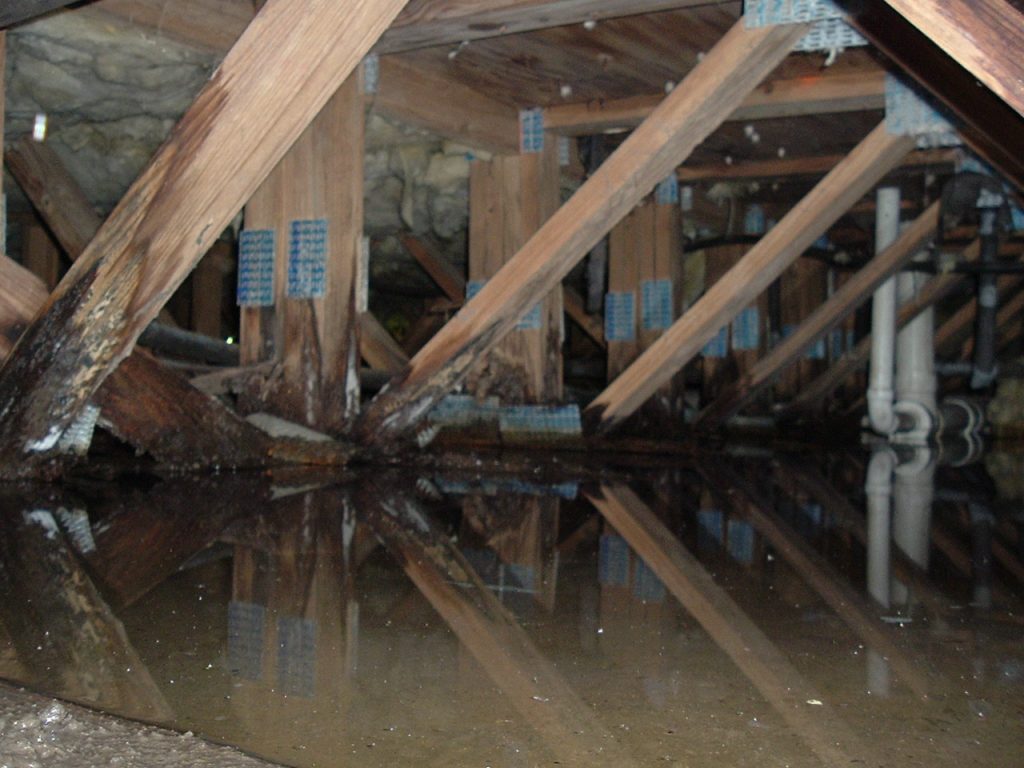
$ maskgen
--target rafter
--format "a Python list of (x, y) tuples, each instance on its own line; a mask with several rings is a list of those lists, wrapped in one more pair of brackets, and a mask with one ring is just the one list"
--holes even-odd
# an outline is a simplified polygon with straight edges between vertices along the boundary
[(361, 0), (357, 2), (298, 4), (282, 0), (271, 0), (234, 47), (168, 139), (58, 287), (0, 371), (0, 474), (15, 475), (33, 471), (28, 458), (49, 450), (121, 359), (131, 351), (136, 339), (238, 211), (341, 84), (351, 74), (403, 5), (402, 0)]
[(926, 245), (938, 229), (941, 203), (935, 202), (887, 248), (876, 256), (833, 295), (810, 314), (792, 335), (782, 341), (721, 393), (718, 398), (701, 412), (695, 421), (695, 426), (709, 428), (717, 426), (737, 413), (769, 385), (782, 369), (794, 361), (809, 347), (828, 333), (870, 296), (879, 285), (898, 271)]
[(706, 342), (765, 289), (789, 265), (880, 179), (901, 161), (914, 147), (913, 138), (892, 136), (881, 123), (795, 207), (654, 344), (646, 351), (587, 408), (587, 417), (601, 432), (612, 429), (628, 417), (700, 351)]
[(412, 429), (418, 420), (465, 376), (476, 360), (490, 350), (542, 296), (555, 287), (567, 273), (637, 202), (667, 176), (789, 52), (806, 27), (802, 25), (747, 30), (741, 19), (659, 107), (484, 287), (412, 360), (408, 372), (383, 391), (365, 411), (358, 429), (361, 440), (378, 445)]

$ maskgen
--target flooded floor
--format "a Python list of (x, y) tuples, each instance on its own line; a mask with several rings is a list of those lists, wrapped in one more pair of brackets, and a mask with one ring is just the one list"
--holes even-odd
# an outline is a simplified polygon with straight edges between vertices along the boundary
[(957, 766), (1024, 766), (1024, 611), (1019, 457), (988, 464), (1006, 471), (998, 486), (982, 461), (969, 464), (928, 451), (886, 452), (825, 455), (722, 454), (654, 469), (538, 472), (528, 478), (421, 469), (379, 470), (340, 479), (301, 474), (135, 481), (129, 486), (83, 480), (64, 487), (0, 492), (4, 531), (0, 547), (0, 678), (113, 714), (187, 731), (288, 766)]

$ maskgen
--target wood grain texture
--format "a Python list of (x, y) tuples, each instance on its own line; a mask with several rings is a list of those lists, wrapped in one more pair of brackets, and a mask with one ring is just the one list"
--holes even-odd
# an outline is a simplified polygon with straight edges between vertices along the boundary
[(301, 3), (270, 0), (226, 57), (184, 117), (48, 301), (43, 312), (0, 371), (0, 410), (7, 415), (0, 426), (0, 472), (18, 474), (30, 469), (23, 458), (53, 444), (112, 370), (130, 351), (137, 338), (229, 222), (370, 49), (404, 4), (401, 0), (356, 0), (342, 4), (317, 0)]
[(770, 231), (665, 334), (587, 408), (588, 417), (602, 432), (611, 429), (636, 410), (646, 399), (689, 361), (714, 334), (765, 289), (790, 264), (914, 147), (913, 139), (888, 135), (884, 125), (879, 126)]
[(372, 111), (429, 131), (472, 147), (500, 154), (514, 154), (518, 152), (519, 140), (518, 110), (512, 106), (450, 78), (446, 78), (423, 70), (394, 57), (382, 57), (379, 63), (380, 78), (377, 93), (368, 96)]
[(461, 380), (476, 360), (496, 344), (530, 308), (537, 298), (552, 290), (570, 270), (636, 203), (688, 156), (692, 149), (720, 124), (754, 86), (783, 59), (806, 28), (799, 26), (748, 30), (740, 21), (656, 110), (466, 306), (411, 360), (409, 373), (379, 394), (364, 415), (359, 430), (361, 439), (378, 445), (408, 431), (425, 412)]
[(405, 368), (409, 360), (408, 356), (383, 325), (370, 312), (364, 312), (359, 315), (358, 321), (360, 334), (359, 339), (360, 353), (371, 369), (384, 372), (392, 376), (400, 374)]
[[(769, 80), (755, 88), (728, 117), (728, 121), (751, 120), (882, 109), (885, 102), (884, 69), (867, 69), (861, 73), (831, 73), (827, 71), (819, 76)], [(609, 129), (636, 126), (666, 98), (661, 93), (626, 98), (550, 106), (544, 110), (545, 125), (548, 130), (565, 135), (585, 135)]]
[[(729, 595), (632, 490), (622, 485), (606, 486), (587, 496), (601, 514), (629, 544), (674, 596), (737, 666), (795, 734), (827, 766), (847, 765), (858, 757), (863, 759), (865, 750), (825, 696), (816, 690), (741, 609)], [(810, 707), (811, 701), (822, 702), (821, 706)]]
[[(853, 349), (845, 353), (824, 372), (803, 388), (797, 397), (787, 405), (780, 415), (784, 418), (791, 418), (801, 413), (809, 413), (819, 408), (825, 399), (850, 376), (866, 364), (870, 356), (871, 338), (870, 333), (859, 341)], [(911, 303), (901, 306), (897, 314), (896, 329), (901, 329), (923, 311), (951, 294), (968, 279), (965, 275), (948, 274), (935, 277), (925, 285)], [(980, 253), (980, 241), (975, 241), (963, 253), (964, 260), (975, 261)], [(939, 342), (941, 328), (936, 330), (936, 348)]]
[(1005, 0), (885, 0), (889, 4), (1020, 114), (1024, 116), (1024, 62), (1019, 54), (1024, 48), (1024, 10)]
[(823, 337), (870, 296), (876, 287), (901, 269), (935, 234), (939, 226), (940, 203), (936, 202), (930, 207), (886, 249), (875, 257), (830, 298), (815, 309), (793, 334), (783, 340), (739, 379), (728, 386), (715, 401), (701, 412), (695, 421), (695, 426), (709, 428), (717, 426), (738, 412), (763, 390), (782, 369), (793, 362), (810, 346)]
[[(1019, 149), (1022, 126), (1020, 113), (989, 89), (977, 87), (974, 75), (965, 69), (940, 46), (923, 34), (919, 34), (912, 24), (886, 3), (861, 3), (851, 20), (864, 36), (949, 109), (961, 122), (959, 132), (967, 144), (1019, 188), (1024, 190), (1024, 162)], [(999, 57), (1016, 56), (1016, 49), (1003, 43), (1001, 51), (993, 54)], [(982, 0), (979, 5), (985, 12), (995, 5), (1006, 6), (1002, 0)], [(953, 5), (970, 13), (976, 3), (959, 0)], [(962, 29), (950, 32), (959, 35), (973, 28), (969, 20)], [(921, 8), (935, 7), (941, 4), (928, 0)], [(1016, 37), (1022, 34), (1019, 21)], [(1017, 60), (1018, 73), (1021, 65)]]

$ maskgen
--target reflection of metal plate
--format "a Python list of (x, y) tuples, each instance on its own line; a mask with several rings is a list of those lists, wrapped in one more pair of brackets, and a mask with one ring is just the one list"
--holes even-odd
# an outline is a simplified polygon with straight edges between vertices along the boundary
[(265, 615), (264, 607), (253, 603), (233, 601), (228, 605), (228, 666), (233, 675), (250, 680), (259, 680), (262, 673), (263, 632)]

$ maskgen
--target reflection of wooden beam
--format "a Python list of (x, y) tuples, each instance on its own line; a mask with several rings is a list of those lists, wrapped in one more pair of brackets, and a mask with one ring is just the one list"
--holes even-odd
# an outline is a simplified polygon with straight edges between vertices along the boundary
[[(767, 81), (751, 92), (725, 120), (753, 120), (819, 114), (883, 109), (885, 104), (884, 71), (879, 69), (854, 73), (826, 74), (810, 77)], [(664, 99), (665, 95), (634, 96), (617, 100), (559, 105), (546, 108), (544, 113), (545, 127), (552, 132), (569, 135), (586, 135), (608, 130), (639, 125)]]
[(411, 430), (419, 418), (464, 378), (473, 365), (506, 335), (542, 295), (552, 290), (578, 261), (658, 182), (666, 177), (785, 56), (806, 28), (802, 25), (747, 29), (741, 19), (660, 106), (536, 233), (481, 290), (411, 361), (409, 372), (376, 398), (364, 413), (358, 428), (362, 440), (379, 444)]
[(160, 150), (51, 297), (39, 319), (28, 329), (0, 372), (0, 472), (7, 476), (33, 473), (33, 461), (52, 446), (121, 359), (129, 353), (139, 335), (242, 206), (351, 72), (405, 3), (400, 0), (356, 4), (321, 3), (310, 5), (271, 0), (235, 45)]
[(716, 495), (736, 513), (750, 522), (755, 529), (839, 617), (862, 642), (887, 659), (902, 682), (922, 698), (927, 698), (932, 684), (889, 635), (891, 628), (883, 624), (873, 611), (869, 610), (863, 597), (835, 574), (826, 561), (783, 521), (756, 500), (759, 495), (753, 485), (732, 469), (716, 464), (713, 468), (709, 466), (703, 471), (716, 491)]
[(498, 601), (447, 536), (435, 528), (413, 497), (402, 494), (400, 479), (387, 483), (364, 484), (357, 499), (362, 518), (384, 543), (412, 581), (516, 709), (551, 746), (553, 753), (571, 755), (570, 764), (592, 764), (599, 759), (617, 765), (639, 765), (638, 761), (621, 750), (600, 721), (538, 649), (505, 607)]
[(887, 248), (875, 257), (805, 319), (792, 335), (784, 339), (724, 391), (697, 416), (696, 425), (708, 428), (719, 425), (737, 413), (760, 393), (784, 367), (796, 360), (805, 350), (829, 332), (871, 295), (874, 289), (909, 262), (934, 235), (939, 225), (940, 203), (936, 202), (923, 213)]
[[(800, 393), (783, 411), (783, 416), (793, 416), (802, 411), (809, 411), (818, 408), (825, 399), (850, 376), (866, 364), (870, 355), (871, 337), (869, 333), (858, 342), (854, 349), (847, 352), (827, 370), (802, 389)], [(965, 280), (965, 276), (956, 274), (937, 275), (921, 289), (913, 301), (900, 307), (896, 320), (897, 330), (903, 327), (925, 310), (952, 293)], [(963, 253), (964, 260), (975, 260), (980, 252), (980, 241), (975, 241)]]
[(838, 219), (852, 205), (913, 149), (914, 139), (889, 135), (883, 122), (878, 126), (795, 207), (773, 228), (725, 275), (719, 280), (677, 321), (587, 408), (588, 419), (602, 431), (610, 430), (626, 419), (700, 351), (707, 342), (744, 307), (756, 298), (791, 263)]
[(1024, 48), (1024, 13), (1019, 5), (1004, 0), (885, 0), (889, 4), (918, 28), (945, 52), (998, 95), (1019, 113), (1024, 116), (1024, 65), (1019, 54)]
[(69, 547), (58, 520), (73, 521), (75, 516), (86, 514), (70, 505), (26, 496), (20, 499), (3, 498), (4, 535), (0, 541), (0, 588), (5, 598), (0, 603), (0, 619), (17, 653), (17, 657), (34, 679), (22, 681), (57, 695), (129, 717), (152, 721), (171, 721), (173, 713), (126, 634), (122, 624), (111, 611)]
[[(587, 496), (601, 513), (744, 674), (787, 724), (827, 766), (848, 765), (854, 757), (865, 758), (865, 750), (823, 695), (811, 686), (693, 556), (635, 494), (625, 486), (603, 486), (600, 492)], [(811, 702), (821, 702), (821, 706), (812, 706)]]

